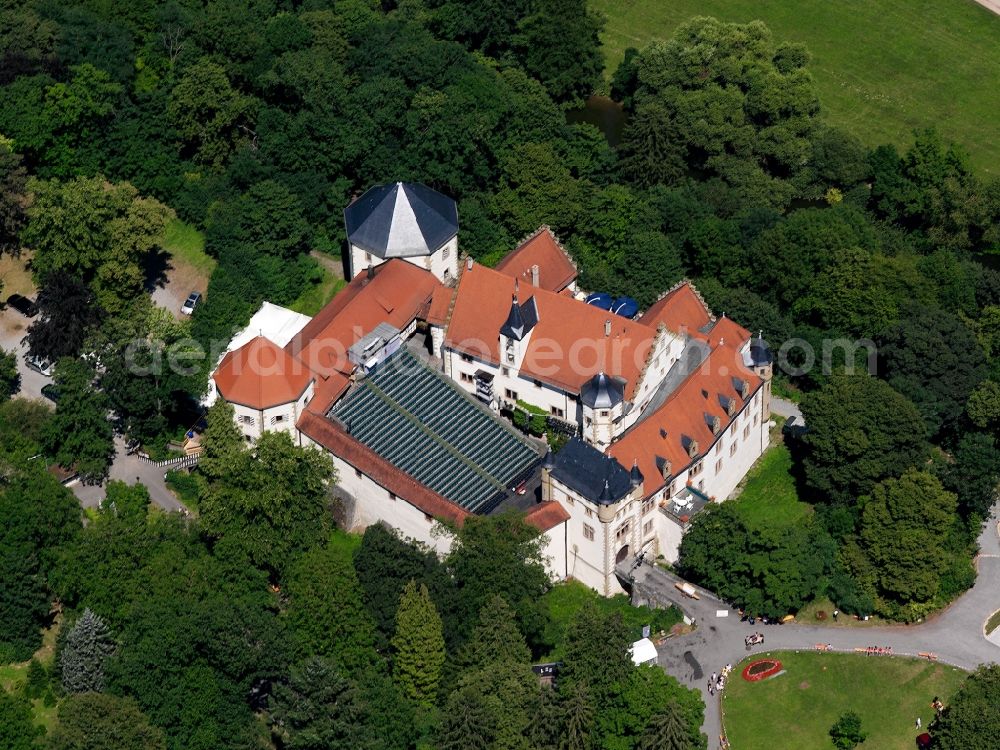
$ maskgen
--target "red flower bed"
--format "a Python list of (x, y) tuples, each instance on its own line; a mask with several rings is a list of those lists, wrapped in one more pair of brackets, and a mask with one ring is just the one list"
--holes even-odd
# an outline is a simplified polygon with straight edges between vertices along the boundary
[(782, 665), (780, 661), (772, 659), (760, 659), (747, 665), (742, 672), (743, 679), (752, 682), (759, 681), (774, 675), (781, 671)]

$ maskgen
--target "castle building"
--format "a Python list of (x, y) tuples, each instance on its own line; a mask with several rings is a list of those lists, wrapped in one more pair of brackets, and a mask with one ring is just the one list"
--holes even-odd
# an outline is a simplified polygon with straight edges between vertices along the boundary
[[(338, 475), (338, 491), (356, 528), (380, 521), (444, 554), (452, 539), (439, 522), (458, 526), (467, 516), (517, 508), (541, 531), (553, 579), (576, 578), (606, 595), (621, 591), (618, 575), (641, 552), (675, 562), (682, 534), (703, 506), (727, 499), (769, 443), (771, 357), (765, 343), (725, 316), (716, 318), (690, 282), (679, 282), (635, 320), (587, 303), (577, 288), (577, 268), (547, 226), (528, 237), (493, 269), (457, 256), (457, 212), (451, 200), (422, 186), (399, 183), (373, 188), (346, 209), (352, 280), (321, 312), (308, 321), (272, 305), (261, 309), (213, 372), (210, 394), (232, 402), (240, 428), (250, 441), (269, 429), (287, 430), (300, 445), (316, 445), (331, 453)], [(548, 425), (574, 437), (554, 456), (541, 441), (518, 433), (504, 416), (520, 411), (543, 416)]]

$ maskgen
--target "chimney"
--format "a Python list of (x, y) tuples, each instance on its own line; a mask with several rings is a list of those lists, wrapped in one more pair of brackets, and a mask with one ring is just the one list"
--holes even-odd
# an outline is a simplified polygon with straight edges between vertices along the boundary
[(536, 264), (531, 267), (531, 282), (533, 286), (538, 287), (539, 285), (539, 266)]
[(367, 279), (370, 280), (374, 278), (375, 274), (374, 269), (374, 267), (370, 262), (367, 269)]
[(605, 322), (605, 335), (606, 337), (610, 337), (611, 333), (611, 321), (612, 320), (608, 319)]

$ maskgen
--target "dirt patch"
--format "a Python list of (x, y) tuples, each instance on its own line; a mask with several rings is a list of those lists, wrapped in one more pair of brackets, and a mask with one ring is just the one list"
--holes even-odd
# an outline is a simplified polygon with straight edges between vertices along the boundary
[(806, 690), (810, 688), (810, 683), (807, 681), (803, 681), (798, 686), (800, 690)]
[(181, 319), (180, 307), (192, 291), (197, 291), (206, 294), (208, 283), (208, 279), (192, 265), (176, 258), (172, 257), (164, 271), (167, 280), (156, 285), (151, 294), (153, 302), (171, 312), (176, 318)]

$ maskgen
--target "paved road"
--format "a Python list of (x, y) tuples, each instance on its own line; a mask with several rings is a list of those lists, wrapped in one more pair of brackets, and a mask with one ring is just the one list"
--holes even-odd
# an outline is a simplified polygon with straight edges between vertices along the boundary
[[(983, 628), (988, 616), (1000, 606), (1000, 532), (996, 506), (980, 537), (980, 553), (977, 559), (978, 575), (975, 586), (944, 611), (919, 625), (874, 627), (819, 626), (793, 624), (764, 626), (741, 623), (736, 611), (710, 593), (699, 588), (701, 599), (697, 601), (684, 597), (672, 586), (679, 579), (661, 569), (643, 565), (634, 572), (640, 596), (661, 606), (676, 602), (697, 624), (697, 629), (689, 635), (668, 639), (659, 649), (659, 664), (684, 684), (701, 691), (706, 704), (704, 731), (709, 736), (709, 747), (714, 748), (721, 731), (721, 696), (709, 696), (707, 689), (708, 674), (719, 671), (728, 663), (734, 665), (747, 656), (744, 639), (752, 631), (764, 632), (766, 642), (757, 651), (813, 649), (816, 644), (831, 644), (834, 651), (848, 651), (872, 645), (892, 647), (894, 654), (911, 655), (927, 652), (936, 654), (941, 661), (970, 670), (983, 663), (1000, 661), (1000, 647), (986, 639)], [(727, 612), (725, 617), (716, 616), (721, 611)]]
[[(164, 469), (144, 462), (134, 455), (126, 455), (122, 438), (115, 438), (116, 456), (110, 471), (110, 478), (124, 481), (132, 486), (138, 481), (147, 487), (152, 503), (166, 511), (186, 511), (185, 507), (166, 486), (164, 480)], [(76, 483), (71, 488), (83, 507), (97, 507), (105, 495), (105, 485), (92, 486)]]
[(16, 395), (28, 398), (37, 399), (42, 398), (41, 389), (46, 384), (51, 383), (52, 379), (27, 368), (25, 364), (25, 359), (27, 348), (22, 342), (27, 328), (31, 321), (10, 307), (0, 312), (0, 349), (16, 353), (18, 371), (21, 376), (21, 382), (20, 389)]
[(797, 404), (788, 400), (776, 397), (772, 397), (771, 404), (771, 412), (779, 416), (787, 418), (794, 416), (802, 420), (802, 414)]

